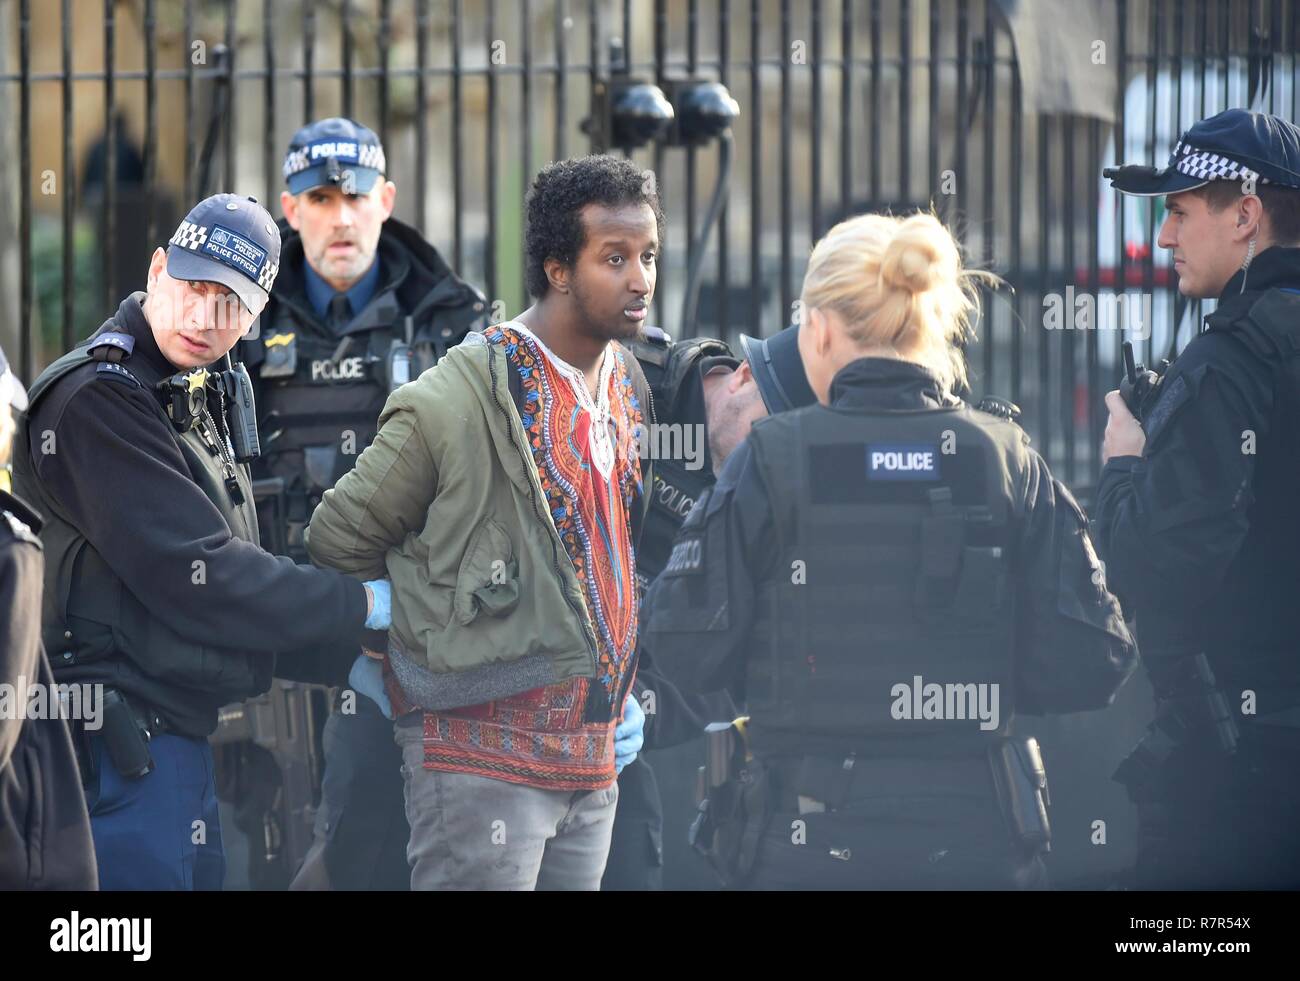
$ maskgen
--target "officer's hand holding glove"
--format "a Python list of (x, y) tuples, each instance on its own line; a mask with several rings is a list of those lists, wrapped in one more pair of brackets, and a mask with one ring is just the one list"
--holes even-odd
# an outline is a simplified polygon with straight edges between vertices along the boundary
[(364, 583), (367, 592), (368, 612), (365, 627), (372, 630), (387, 630), (391, 628), (391, 583), (385, 579), (368, 581)]
[(625, 701), (623, 721), (616, 727), (614, 744), (616, 773), (620, 773), (625, 766), (635, 759), (643, 744), (644, 725), (646, 717), (637, 699), (629, 692)]
[(349, 674), (348, 683), (353, 690), (371, 699), (388, 719), (393, 719), (394, 715), (390, 700), (386, 694), (383, 679), (381, 662), (373, 657), (362, 654), (356, 658)]

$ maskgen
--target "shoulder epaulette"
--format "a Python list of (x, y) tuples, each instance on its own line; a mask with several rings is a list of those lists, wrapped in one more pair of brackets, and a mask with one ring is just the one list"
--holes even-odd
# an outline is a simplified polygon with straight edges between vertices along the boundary
[(993, 396), (986, 396), (973, 407), (980, 411), (1013, 423), (1018, 423), (1021, 416), (1021, 410), (1019, 406), (1008, 400)]
[(87, 346), (87, 351), (94, 360), (109, 363), (119, 363), (132, 355), (135, 342), (135, 338), (129, 334), (121, 332), (105, 332), (95, 337)]
[(120, 382), (135, 387), (144, 388), (143, 384), (126, 368), (118, 362), (104, 361), (97, 366), (96, 375)]

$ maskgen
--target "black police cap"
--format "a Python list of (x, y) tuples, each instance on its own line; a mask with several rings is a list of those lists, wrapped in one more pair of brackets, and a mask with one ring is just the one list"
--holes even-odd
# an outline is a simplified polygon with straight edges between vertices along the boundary
[(787, 328), (770, 337), (761, 339), (741, 334), (742, 352), (749, 364), (769, 414), (773, 414), (814, 404), (816, 397), (809, 386), (797, 344), (798, 325)]
[(1215, 180), (1247, 181), (1300, 189), (1300, 128), (1281, 117), (1238, 109), (1229, 109), (1196, 123), (1183, 134), (1164, 168), (1136, 165), (1106, 168), (1103, 173), (1120, 192), (1141, 196), (1166, 195), (1201, 187)]

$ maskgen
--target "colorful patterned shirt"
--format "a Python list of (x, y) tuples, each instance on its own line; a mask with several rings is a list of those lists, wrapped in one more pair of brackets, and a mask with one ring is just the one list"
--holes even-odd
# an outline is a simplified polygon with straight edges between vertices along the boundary
[(631, 517), (642, 495), (641, 469), (634, 435), (642, 417), (623, 351), (610, 344), (603, 358), (596, 400), (590, 395), (582, 372), (560, 360), (522, 324), (512, 322), (487, 329), (485, 339), (501, 347), (520, 380), (523, 397), (521, 420), (555, 526), (575, 569), (597, 644), (599, 677), (571, 679), (484, 704), (424, 714), (425, 768), (476, 774), (546, 789), (581, 790), (606, 788), (615, 779), (613, 733), (636, 667), (637, 591)]

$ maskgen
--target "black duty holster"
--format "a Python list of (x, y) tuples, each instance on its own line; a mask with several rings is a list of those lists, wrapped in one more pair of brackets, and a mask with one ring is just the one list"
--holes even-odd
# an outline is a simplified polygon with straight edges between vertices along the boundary
[(1131, 800), (1136, 804), (1148, 803), (1161, 796), (1165, 766), (1176, 750), (1193, 742), (1205, 744), (1207, 750), (1227, 757), (1235, 753), (1240, 735), (1238, 727), (1204, 654), (1199, 653), (1193, 656), (1180, 658), (1163, 667), (1157, 690), (1156, 716), (1135, 748), (1116, 770), (1113, 779), (1125, 786)]
[(706, 728), (706, 763), (698, 770), (697, 791), (697, 814), (688, 831), (689, 844), (706, 858), (728, 888), (741, 888), (747, 883), (753, 871), (760, 841), (773, 809), (769, 774), (759, 760), (748, 752), (745, 734), (746, 717), (730, 723), (714, 723)]

